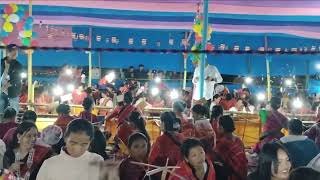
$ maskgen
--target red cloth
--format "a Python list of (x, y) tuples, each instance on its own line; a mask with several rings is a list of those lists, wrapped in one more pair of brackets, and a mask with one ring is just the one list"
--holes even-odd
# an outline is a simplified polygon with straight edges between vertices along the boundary
[(228, 165), (233, 169), (233, 171), (237, 173), (241, 178), (238, 177), (234, 175), (228, 180), (241, 180), (246, 179), (247, 175), (248, 167), (248, 160), (247, 160), (244, 148), (243, 142), (239, 138), (235, 136), (231, 137), (222, 135), (217, 142), (215, 150), (214, 150), (219, 157)]
[(83, 101), (87, 96), (88, 95), (84, 92), (78, 93), (77, 90), (74, 90), (72, 93), (72, 103), (76, 105), (80, 105), (84, 102)]
[(116, 137), (120, 139), (127, 147), (128, 145), (128, 141), (129, 137), (134, 131), (134, 129), (127, 123), (122, 123), (122, 124), (118, 126)]
[[(181, 167), (174, 170), (175, 175), (176, 174), (183, 177), (186, 180), (198, 180), (198, 179), (194, 173), (193, 174), (192, 170), (187, 162), (183, 161), (180, 161), (177, 166)], [(215, 180), (216, 178), (216, 176), (214, 168), (212, 163), (210, 160), (206, 160), (208, 167), (205, 178), (203, 179), (208, 180)], [(176, 176), (170, 175), (170, 176), (169, 180), (180, 180), (182, 179)]]
[(288, 124), (288, 119), (283, 115), (279, 112), (274, 110), (269, 113), (268, 112), (267, 120), (264, 126), (263, 127), (263, 136), (265, 136), (262, 140), (257, 143), (254, 148), (253, 151), (259, 153), (263, 146), (263, 145), (267, 143), (275, 140), (279, 140), (283, 135), (280, 129), (287, 128)]
[[(25, 157), (20, 161), (24, 163), (20, 165), (20, 173), (23, 178), (28, 171), (30, 172), (30, 179), (36, 179), (36, 176), (41, 166), (44, 161), (45, 160), (51, 156), (51, 152), (49, 148), (39, 145), (35, 145), (34, 148), (33, 160), (31, 168), (29, 169), (27, 165), (28, 156)], [(15, 161), (15, 154), (13, 150), (8, 148), (5, 154), (3, 160), (4, 168), (7, 168), (11, 166)]]
[(91, 123), (95, 123), (98, 122), (97, 117), (97, 116), (88, 111), (84, 110), (86, 111), (83, 111), (80, 113), (79, 118), (85, 119), (91, 122)]
[(6, 145), (6, 146), (10, 146), (8, 145), (12, 142), (16, 129), (18, 128), (16, 127), (9, 129), (5, 134), (3, 138), (3, 140)]
[[(149, 158), (149, 163), (154, 165), (161, 166), (165, 166), (167, 161), (167, 159), (169, 159), (168, 164), (168, 166), (175, 166), (178, 162), (183, 160), (182, 156), (180, 152), (180, 145), (183, 141), (183, 137), (179, 134), (174, 135), (170, 135), (166, 133), (164, 133), (156, 139), (155, 143), (152, 146)], [(174, 138), (175, 140), (172, 139)]]
[[(126, 158), (120, 165), (119, 170), (120, 180), (143, 180), (145, 176), (146, 172), (143, 166), (137, 165), (130, 162), (134, 161), (133, 162), (137, 161), (132, 158)], [(147, 177), (146, 179), (148, 179)]]
[(64, 133), (66, 129), (68, 124), (69, 124), (69, 122), (73, 120), (74, 118), (75, 120), (75, 118), (69, 115), (60, 115), (57, 120), (56, 120), (54, 124), (60, 127), (60, 129), (61, 127)]
[(188, 138), (189, 137), (194, 137), (195, 135), (195, 129), (194, 125), (190, 122), (188, 120), (186, 116), (185, 116), (181, 113), (176, 113), (176, 117), (180, 119), (181, 121), (181, 133), (184, 137)]
[(229, 100), (222, 99), (220, 102), (220, 104), (223, 108), (224, 110), (228, 110), (236, 105), (237, 101), (236, 99), (232, 99), (228, 101)]
[(0, 123), (0, 139), (4, 139), (3, 138), (8, 131), (12, 128), (17, 127), (17, 124), (15, 122), (11, 121), (10, 122), (2, 123)]
[(114, 110), (114, 112), (113, 110), (109, 116), (108, 114), (108, 119), (106, 120), (111, 120), (111, 119), (116, 117), (117, 118), (118, 126), (127, 120), (127, 119), (131, 112), (133, 112), (136, 108), (135, 106), (131, 105), (126, 105), (124, 106), (117, 106)]
[(211, 125), (216, 135), (217, 140), (220, 136), (219, 131), (219, 124), (218, 120), (212, 120)]
[[(263, 127), (263, 132), (266, 132), (276, 130), (281, 130), (283, 128), (287, 128), (288, 124), (288, 120), (284, 115), (277, 111), (274, 110), (270, 112), (272, 113), (268, 113), (267, 120), (264, 126)], [(280, 136), (279, 138), (281, 138)]]

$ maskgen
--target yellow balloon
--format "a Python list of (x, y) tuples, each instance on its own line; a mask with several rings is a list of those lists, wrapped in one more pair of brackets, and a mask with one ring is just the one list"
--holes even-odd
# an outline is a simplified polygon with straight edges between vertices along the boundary
[(5, 18), (5, 20), (6, 22), (10, 22), (10, 17), (9, 16)]
[(31, 37), (32, 35), (32, 31), (24, 31), (24, 36), (27, 37)]
[(3, 30), (6, 32), (12, 32), (13, 31), (13, 27), (12, 23), (8, 22), (5, 22), (3, 26)]
[(8, 14), (4, 14), (2, 16), (5, 20), (6, 18), (7, 20)]
[(9, 5), (12, 7), (13, 13), (17, 12), (18, 8), (19, 7), (15, 4), (13, 3)]
[(194, 51), (198, 48), (196, 46), (192, 46), (191, 50)]

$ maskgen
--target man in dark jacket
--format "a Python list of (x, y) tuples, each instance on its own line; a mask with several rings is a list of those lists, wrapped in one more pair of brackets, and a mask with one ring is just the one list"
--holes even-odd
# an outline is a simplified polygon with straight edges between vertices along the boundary
[(289, 121), (289, 135), (283, 137), (279, 140), (284, 144), (289, 154), (292, 165), (293, 168), (297, 168), (302, 166), (306, 166), (311, 160), (319, 154), (319, 150), (315, 143), (307, 137), (302, 135), (303, 131), (303, 124), (301, 120), (297, 119), (293, 119)]
[(21, 76), (22, 70), (22, 66), (16, 59), (18, 55), (18, 49), (16, 45), (15, 44), (11, 44), (6, 47), (6, 57), (4, 57), (1, 61), (1, 96), (6, 97), (10, 100), (9, 101), (10, 107), (14, 108), (18, 113), (19, 111), (19, 98), (21, 90), (22, 84), (22, 80)]

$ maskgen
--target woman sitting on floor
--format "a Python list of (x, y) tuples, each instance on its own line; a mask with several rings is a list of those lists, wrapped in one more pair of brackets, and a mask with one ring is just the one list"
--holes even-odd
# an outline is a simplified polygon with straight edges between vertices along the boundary
[(147, 137), (143, 134), (138, 132), (133, 134), (129, 137), (128, 143), (129, 153), (130, 153), (129, 157), (124, 160), (120, 165), (119, 170), (120, 180), (138, 180), (149, 179), (144, 175), (146, 174), (146, 170), (143, 166), (131, 163), (133, 162), (137, 162), (146, 163), (147, 156), (148, 150), (148, 146), (149, 142)]
[(190, 180), (215, 180), (216, 178), (215, 171), (212, 163), (208, 158), (207, 160), (206, 155), (203, 146), (201, 142), (195, 139), (186, 139), (188, 140), (184, 141), (181, 147), (181, 152), (184, 158), (185, 159), (176, 165), (181, 168), (179, 168), (175, 169), (173, 174), (171, 174), (169, 180), (183, 180), (181, 179)]

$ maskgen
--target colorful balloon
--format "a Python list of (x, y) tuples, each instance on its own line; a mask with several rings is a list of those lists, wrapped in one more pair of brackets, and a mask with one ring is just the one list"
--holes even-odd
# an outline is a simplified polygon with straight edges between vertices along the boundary
[(9, 37), (6, 37), (2, 38), (2, 40), (3, 44), (7, 45), (8, 43), (9, 45), (10, 41)]
[(10, 22), (15, 23), (19, 22), (20, 19), (18, 15), (16, 14), (11, 14), (9, 17)]
[(25, 31), (29, 31), (32, 30), (32, 24), (29, 24), (25, 23), (23, 27), (23, 28)]
[(9, 15), (13, 13), (13, 10), (11, 6), (9, 5), (7, 5), (4, 9), (4, 13)]
[(12, 12), (14, 13), (18, 11), (18, 6), (15, 4), (13, 3), (8, 5), (12, 8)]
[(5, 22), (3, 25), (3, 30), (6, 32), (12, 32), (13, 31), (13, 27), (12, 23), (8, 22)]
[(24, 31), (24, 37), (28, 37), (28, 38), (32, 37), (32, 31), (30, 30), (28, 31)]
[(33, 17), (29, 16), (26, 20), (26, 24), (32, 24), (34, 20), (33, 21)]
[(27, 46), (31, 45), (30, 44), (30, 38), (23, 38), (22, 41), (22, 45)]
[(206, 50), (211, 51), (215, 50), (214, 49), (214, 47), (211, 43), (207, 43), (206, 48)]
[(18, 18), (22, 19), (24, 16), (24, 11), (20, 10), (15, 13), (20, 17)]
[(20, 22), (16, 23), (16, 26), (17, 30), (22, 31), (24, 26), (24, 23), (26, 22), (22, 21), (18, 21)]
[(32, 40), (31, 45), (32, 46), (38, 46), (38, 44), (39, 44), (37, 40)]

